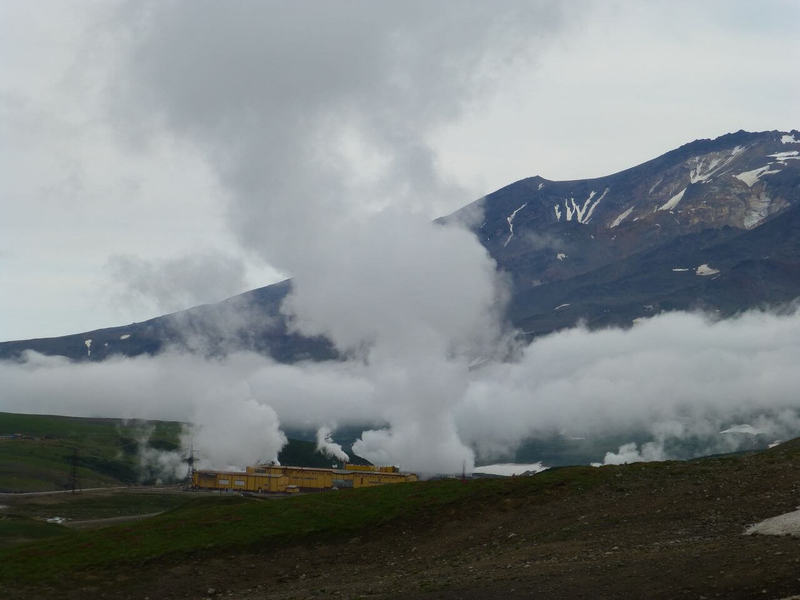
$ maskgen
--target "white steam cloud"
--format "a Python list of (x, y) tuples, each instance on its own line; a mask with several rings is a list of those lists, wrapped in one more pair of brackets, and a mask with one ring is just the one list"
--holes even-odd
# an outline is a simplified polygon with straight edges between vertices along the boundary
[(343, 462), (349, 462), (350, 459), (348, 454), (344, 452), (340, 444), (333, 442), (331, 427), (324, 426), (319, 428), (316, 435), (317, 441), (317, 451)]
[[(798, 415), (800, 401), (794, 391), (800, 379), (793, 364), (800, 356), (800, 317), (751, 312), (735, 319), (714, 322), (699, 314), (669, 313), (644, 321), (627, 331), (615, 329), (590, 333), (580, 328), (557, 333), (528, 346), (517, 362), (489, 365), (471, 385), (457, 419), (463, 439), (477, 448), (480, 455), (504, 454), (516, 447), (523, 439), (558, 432), (570, 436), (587, 438), (629, 432), (647, 432), (653, 443), (638, 449), (629, 445), (618, 451), (626, 456), (638, 451), (641, 460), (680, 457), (680, 441), (693, 442), (693, 454), (736, 450), (740, 437), (718, 434), (731, 425), (747, 420), (774, 439), (786, 439), (800, 434)], [(665, 449), (672, 441), (675, 451)]]
[[(800, 314), (779, 316), (757, 312), (717, 323), (698, 315), (675, 313), (655, 317), (627, 330), (586, 331), (578, 328), (542, 338), (523, 349), (517, 359), (469, 371), (457, 360), (408, 366), (407, 362), (368, 364), (361, 360), (283, 365), (253, 354), (239, 354), (216, 360), (175, 354), (79, 364), (29, 353), (23, 363), (0, 362), (0, 380), (4, 381), (0, 411), (181, 420), (196, 423), (195, 450), (214, 466), (240, 465), (273, 458), (286, 441), (278, 426), (320, 430), (325, 438), (329, 424), (350, 425), (376, 424), (356, 444), (353, 451), (378, 464), (394, 464), (422, 472), (460, 472), (463, 464), (471, 471), (473, 456), (485, 461), (507, 456), (527, 440), (558, 434), (598, 439), (611, 435), (630, 435), (631, 444), (604, 449), (606, 463), (683, 457), (746, 448), (753, 435), (741, 432), (747, 423), (767, 441), (796, 437), (800, 431), (800, 370)], [(434, 384), (442, 401), (420, 402), (413, 393), (433, 393)], [(738, 425), (735, 433), (719, 433)], [(388, 421), (392, 429), (379, 428)], [(431, 358), (423, 352), (420, 361)]]
[(463, 190), (440, 173), (431, 140), (437, 131), (454, 120), (468, 104), (487, 98), (493, 81), (512, 62), (525, 64), (550, 35), (561, 16), (553, 3), (510, 2), (501, 9), (479, 3), (460, 6), (457, 12), (443, 5), (415, 1), (399, 7), (363, 2), (307, 7), (275, 2), (222, 5), (181, 1), (126, 5), (119, 22), (130, 45), (123, 47), (119, 65), (130, 77), (115, 79), (114, 115), (133, 138), (164, 130), (204, 150), (230, 194), (229, 222), (243, 247), (293, 278), (293, 292), (282, 308), (297, 332), (326, 335), (340, 350), (368, 366), (358, 369), (357, 380), (370, 389), (369, 416), (390, 429), (366, 432), (354, 450), (382, 461), (398, 454), (416, 468), (453, 471), (474, 465), (473, 451), (460, 441), (453, 415), (467, 385), (468, 367), (479, 356), (492, 353), (500, 334), (496, 315), (504, 307), (493, 260), (467, 230), (430, 223), (435, 208), (465, 197)]

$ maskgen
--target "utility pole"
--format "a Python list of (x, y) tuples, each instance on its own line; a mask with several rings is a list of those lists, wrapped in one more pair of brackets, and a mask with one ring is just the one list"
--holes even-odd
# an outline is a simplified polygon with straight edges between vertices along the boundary
[(186, 480), (187, 484), (191, 487), (193, 481), (194, 467), (195, 459), (193, 451), (193, 440), (191, 440), (190, 445), (189, 454), (186, 460), (187, 464), (187, 469)]
[(69, 486), (71, 489), (71, 493), (75, 495), (76, 490), (80, 491), (80, 487), (78, 479), (78, 473), (77, 469), (78, 465), (78, 450), (75, 446), (71, 458), (71, 468), (70, 473)]

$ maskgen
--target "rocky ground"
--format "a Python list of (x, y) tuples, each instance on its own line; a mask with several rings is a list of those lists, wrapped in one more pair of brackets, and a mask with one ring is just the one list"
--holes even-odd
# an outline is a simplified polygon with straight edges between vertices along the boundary
[[(35, 592), (38, 597), (123, 599), (236, 598), (241, 600), (307, 598), (616, 598), (787, 598), (800, 594), (800, 537), (744, 535), (746, 528), (758, 521), (795, 510), (800, 503), (800, 455), (795, 448), (777, 448), (767, 454), (681, 463), (641, 464), (619, 468), (610, 482), (581, 493), (510, 496), (498, 502), (474, 501), (452, 506), (424, 522), (395, 522), (335, 541), (311, 541), (254, 552), (187, 559), (177, 562), (138, 565), (113, 572), (80, 573), (71, 582)], [(31, 597), (32, 590), (17, 590), (17, 597)]]

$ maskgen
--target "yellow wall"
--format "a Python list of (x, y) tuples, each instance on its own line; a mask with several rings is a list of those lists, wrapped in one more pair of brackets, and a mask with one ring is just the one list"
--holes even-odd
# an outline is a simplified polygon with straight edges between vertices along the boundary
[(347, 482), (352, 482), (352, 487), (365, 487), (418, 480), (415, 474), (399, 473), (397, 467), (367, 467), (355, 465), (348, 465), (347, 471), (328, 469), (270, 465), (247, 466), (245, 472), (197, 471), (193, 473), (193, 485), (200, 488), (248, 491), (285, 492), (288, 486), (295, 486), (303, 490), (318, 490), (333, 489), (335, 480), (340, 487), (348, 487)]
[(192, 477), (194, 487), (209, 489), (220, 489), (237, 491), (247, 491), (256, 492), (260, 490), (267, 492), (284, 492), (288, 483), (288, 477), (281, 475), (259, 474), (240, 472), (196, 471)]

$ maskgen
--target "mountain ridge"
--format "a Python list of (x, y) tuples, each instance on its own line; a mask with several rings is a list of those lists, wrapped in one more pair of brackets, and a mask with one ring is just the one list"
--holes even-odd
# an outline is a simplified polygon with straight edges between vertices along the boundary
[[(642, 163), (616, 173), (592, 179), (550, 181), (538, 175), (511, 183), (435, 221), (444, 225), (458, 222), (471, 230), (511, 281), (511, 298), (505, 315), (512, 325), (531, 338), (582, 322), (591, 327), (628, 326), (638, 319), (665, 311), (701, 308), (726, 316), (752, 308), (789, 303), (800, 295), (800, 139), (800, 130), (753, 132), (739, 131), (711, 139), (695, 140)], [(332, 344), (322, 337), (310, 338), (293, 333), (279, 307), (292, 288), (289, 279), (211, 304), (207, 304), (133, 324), (59, 337), (0, 342), (0, 359), (19, 359), (26, 350), (78, 360), (100, 360), (116, 355), (157, 354), (170, 346), (214, 356), (241, 349), (262, 352), (281, 362), (336, 359), (338, 355)]]

